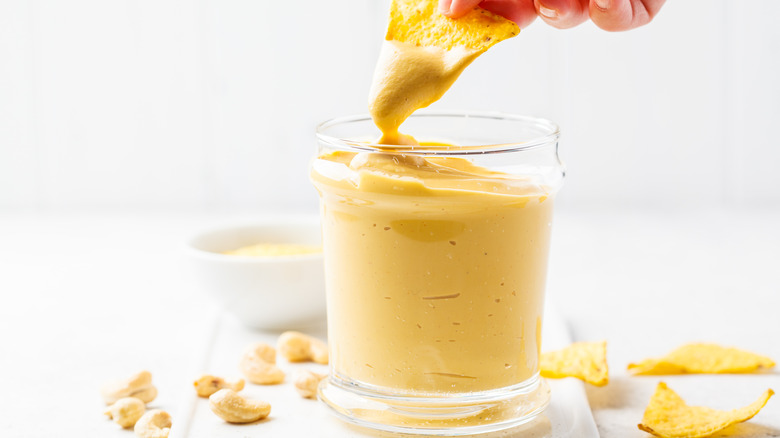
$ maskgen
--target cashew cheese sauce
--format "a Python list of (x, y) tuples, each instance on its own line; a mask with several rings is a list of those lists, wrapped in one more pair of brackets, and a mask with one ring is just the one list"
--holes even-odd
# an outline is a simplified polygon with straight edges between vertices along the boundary
[(320, 157), (313, 163), (312, 178), (323, 200), (323, 233), (329, 313), (328, 323), (333, 371), (372, 386), (429, 393), (456, 391), (480, 391), (510, 386), (534, 377), (537, 371), (549, 235), (553, 204), (544, 187), (520, 177), (489, 171), (460, 158), (400, 158), (396, 155), (337, 151)]
[[(476, 165), (463, 158), (391, 153), (334, 151), (319, 156), (312, 164), (311, 177), (322, 198), (323, 239), (329, 312), (328, 325), (333, 372), (365, 385), (406, 393), (411, 390), (423, 394), (488, 390), (517, 385), (537, 374), (548, 248), (553, 205), (550, 190), (530, 178), (493, 171)], [(399, 125), (415, 110), (436, 101), (452, 84), (467, 65), (482, 52), (464, 49), (444, 50), (386, 41), (375, 75), (370, 98), (370, 113), (383, 134), (379, 144), (416, 144), (414, 138), (398, 133)]]

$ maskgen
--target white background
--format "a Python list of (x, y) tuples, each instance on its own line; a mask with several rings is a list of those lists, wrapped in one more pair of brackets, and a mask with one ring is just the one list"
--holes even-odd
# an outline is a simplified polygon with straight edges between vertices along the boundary
[[(224, 1), (210, 0), (4, 0), (0, 2), (0, 210), (58, 211), (80, 209), (183, 209), (198, 211), (316, 211), (317, 198), (307, 179), (307, 162), (314, 152), (313, 127), (326, 118), (366, 111), (366, 96), (385, 25), (386, 2), (375, 0)], [(660, 208), (716, 206), (734, 208), (780, 204), (780, 149), (775, 135), (780, 119), (780, 3), (775, 1), (671, 0), (651, 25), (628, 33), (606, 33), (589, 23), (568, 31), (557, 31), (538, 21), (514, 39), (498, 45), (472, 65), (436, 108), (498, 110), (549, 117), (563, 126), (561, 153), (570, 174), (561, 196), (561, 206), (589, 208), (604, 204)]]
[[(8, 376), (0, 406), (0, 435), (18, 438), (62, 436), (129, 437), (102, 416), (98, 383), (145, 368), (152, 369), (161, 394), (154, 406), (178, 412), (178, 397), (190, 394), (192, 374), (202, 358), (213, 301), (197, 290), (197, 281), (179, 252), (186, 237), (214, 221), (288, 212), (317, 212), (317, 197), (307, 178), (307, 163), (315, 151), (314, 125), (327, 118), (366, 111), (368, 86), (384, 30), (386, 2), (375, 0), (0, 0), (0, 298), (0, 375)], [(551, 253), (549, 292), (578, 340), (609, 340), (611, 384), (586, 391), (603, 438), (646, 438), (636, 427), (658, 379), (627, 377), (625, 364), (695, 341), (719, 342), (780, 358), (777, 310), (780, 306), (780, 147), (776, 138), (780, 117), (780, 1), (670, 0), (652, 25), (629, 32), (611, 35), (588, 24), (564, 32), (538, 22), (477, 60), (436, 108), (496, 110), (549, 117), (562, 126), (561, 154), (568, 167), (568, 180), (561, 193)], [(780, 390), (777, 372), (739, 376), (672, 376), (663, 378), (690, 403), (728, 410), (752, 402), (767, 386)], [(758, 416), (730, 432), (743, 437), (780, 436), (780, 401), (776, 395)], [(262, 424), (247, 433), (262, 435)]]

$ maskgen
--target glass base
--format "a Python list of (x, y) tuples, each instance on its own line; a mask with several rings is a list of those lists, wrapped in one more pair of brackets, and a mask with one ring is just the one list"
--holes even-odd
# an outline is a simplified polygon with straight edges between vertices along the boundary
[(495, 390), (450, 396), (405, 396), (384, 392), (333, 376), (323, 380), (318, 389), (319, 398), (342, 420), (355, 425), (384, 431), (423, 435), (456, 436), (493, 432), (514, 427), (531, 421), (548, 406), (551, 393), (546, 382), (537, 375), (521, 384)]

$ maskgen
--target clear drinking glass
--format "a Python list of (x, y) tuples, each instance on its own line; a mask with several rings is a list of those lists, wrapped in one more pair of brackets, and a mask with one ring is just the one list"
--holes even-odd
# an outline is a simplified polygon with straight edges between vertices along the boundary
[(459, 435), (499, 430), (530, 421), (549, 403), (549, 390), (539, 375), (539, 356), (548, 254), (554, 197), (565, 176), (557, 151), (559, 132), (557, 125), (544, 119), (494, 113), (422, 112), (405, 121), (403, 132), (415, 136), (422, 146), (391, 146), (370, 144), (379, 135), (369, 116), (344, 117), (323, 123), (317, 129), (319, 152), (311, 167), (311, 178), (320, 194), (327, 299), (330, 376), (320, 385), (319, 396), (339, 417), (351, 423), (394, 432)]

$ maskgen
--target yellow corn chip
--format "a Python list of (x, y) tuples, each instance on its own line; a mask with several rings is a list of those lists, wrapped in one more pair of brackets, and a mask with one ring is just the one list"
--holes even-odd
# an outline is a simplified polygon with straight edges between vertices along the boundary
[(548, 378), (574, 377), (596, 386), (605, 386), (608, 382), (608, 367), (606, 357), (606, 342), (581, 342), (575, 343), (561, 350), (541, 354), (540, 364), (541, 376)]
[(720, 346), (715, 344), (698, 343), (685, 345), (676, 349), (664, 357), (657, 359), (647, 359), (635, 364), (628, 364), (628, 370), (635, 374), (652, 375), (696, 373), (749, 373), (761, 368), (771, 368), (775, 366), (774, 361), (767, 357), (734, 348)]
[(775, 392), (769, 388), (758, 400), (747, 406), (729, 411), (722, 411), (704, 407), (689, 406), (673, 391), (664, 382), (660, 382), (644, 413), (642, 423), (638, 425), (639, 429), (657, 436), (667, 438), (696, 438), (709, 436), (731, 425), (749, 420), (759, 412)]
[(474, 9), (464, 16), (458, 19), (451, 19), (438, 12), (438, 0), (393, 0), (390, 10), (390, 15), (386, 39), (422, 46), (434, 46), (449, 50), (456, 46), (462, 46), (480, 51), (484, 51), (500, 41), (513, 37), (519, 33), (519, 27), (513, 22), (500, 16), (479, 8)]

